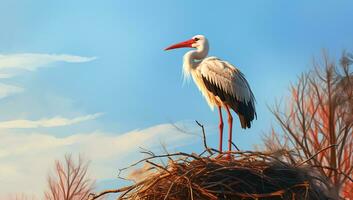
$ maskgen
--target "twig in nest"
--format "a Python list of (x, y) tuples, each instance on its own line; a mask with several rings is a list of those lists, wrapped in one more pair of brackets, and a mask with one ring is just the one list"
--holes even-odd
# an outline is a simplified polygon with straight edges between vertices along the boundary
[(178, 153), (167, 154), (157, 155), (145, 158), (138, 161), (134, 163), (127, 167), (119, 169), (119, 171), (122, 171), (135, 166), (141, 163), (147, 161), (145, 160), (149, 160), (157, 158), (163, 158), (175, 156), (182, 156), (194, 158), (196, 160), (201, 160), (202, 162), (202, 158), (194, 155), (192, 154), (190, 154), (182, 152), (176, 152)]
[(139, 147), (140, 151), (140, 153), (146, 154), (150, 156), (154, 156), (155, 154), (151, 151), (142, 147)]
[(235, 145), (235, 143), (233, 141), (230, 141), (233, 146), (239, 151), (241, 150)]
[(164, 170), (162, 171), (167, 171), (165, 172), (170, 173), (167, 169), (162, 166), (159, 165), (148, 160), (146, 160), (147, 163), (152, 165), (158, 168)]
[(135, 185), (131, 185), (131, 186), (124, 187), (119, 189), (110, 190), (106, 190), (98, 194), (94, 194), (94, 193), (89, 194), (89, 200), (93, 200), (98, 199), (98, 198), (103, 196), (107, 194), (116, 193), (118, 193), (131, 190), (131, 189), (135, 188)]
[(203, 142), (205, 150), (207, 150), (210, 155), (213, 155), (213, 152), (209, 149), (207, 145), (206, 136), (204, 128), (204, 125), (203, 125), (196, 120), (194, 121), (198, 124), (197, 125), (201, 127), (203, 136)]

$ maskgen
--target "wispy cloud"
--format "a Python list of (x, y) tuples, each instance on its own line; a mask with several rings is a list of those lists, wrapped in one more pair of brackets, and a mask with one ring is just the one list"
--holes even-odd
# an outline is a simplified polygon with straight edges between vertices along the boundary
[(67, 126), (79, 123), (90, 120), (93, 120), (101, 116), (104, 113), (95, 113), (97, 114), (92, 114), (78, 117), (69, 119), (70, 118), (65, 118), (57, 116), (57, 117), (50, 118), (37, 120), (29, 120), (19, 119), (21, 120), (0, 121), (0, 129), (14, 129), (18, 128), (21, 129), (30, 128), (51, 127)]
[(0, 79), (5, 79), (10, 78), (14, 76), (14, 74), (5, 73), (1, 73), (0, 75)]
[(23, 54), (0, 54), (0, 70), (3, 69), (13, 68), (18, 69), (30, 70), (32, 71), (37, 69), (37, 68), (45, 66), (51, 63), (58, 62), (77, 63), (88, 62), (93, 60), (97, 58), (93, 57), (85, 57), (72, 55), (62, 54), (43, 54), (29, 53), (25, 53)]
[(22, 92), (24, 90), (23, 88), (11, 85), (4, 84), (0, 83), (0, 99), (4, 98), (11, 95)]
[(141, 158), (143, 156), (138, 153), (141, 147), (150, 149), (159, 148), (161, 143), (172, 146), (190, 144), (195, 136), (182, 133), (173, 126), (168, 124), (161, 124), (146, 129), (133, 131), (121, 134), (114, 134), (97, 131), (92, 133), (78, 134), (65, 137), (56, 137), (51, 135), (39, 133), (28, 133), (24, 134), (0, 132), (0, 186), (2, 189), (0, 193), (0, 197), (10, 193), (24, 192), (27, 193), (34, 193), (40, 196), (46, 185), (46, 176), (53, 165), (54, 159), (61, 159), (65, 153), (71, 152), (80, 153), (91, 160), (91, 168), (94, 178), (111, 178), (115, 176), (118, 168), (124, 167), (133, 161)]
[[(26, 53), (21, 54), (0, 54), (0, 79), (6, 79), (11, 78), (19, 74), (22, 70), (29, 71), (34, 71), (39, 68), (47, 66), (52, 63), (58, 62), (75, 63), (82, 63), (91, 61), (97, 59), (94, 57), (86, 57), (73, 55), (63, 54), (46, 54)], [(4, 98), (11, 95), (22, 92), (24, 90), (21, 88), (16, 86), (1, 84), (0, 82), (0, 99)]]

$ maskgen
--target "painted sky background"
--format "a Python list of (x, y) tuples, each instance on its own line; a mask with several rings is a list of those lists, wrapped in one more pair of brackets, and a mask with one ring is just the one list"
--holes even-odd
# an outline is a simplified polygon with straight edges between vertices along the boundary
[[(235, 130), (235, 142), (243, 149), (251, 149), (254, 144), (259, 144), (262, 133), (268, 131), (274, 121), (267, 107), (284, 98), (291, 82), (295, 82), (297, 76), (311, 68), (312, 59), (319, 56), (323, 48), (327, 49), (333, 58), (338, 58), (344, 49), (351, 50), (353, 42), (353, 1), (327, 1), (323, 0), (286, 2), (282, 1), (204, 1), (198, 0), (162, 1), (113, 0), (109, 1), (66, 0), (58, 1), (36, 0), (9, 1), (1, 0), (0, 13), (0, 170), (0, 189), (0, 197), (13, 193), (24, 192), (41, 196), (47, 174), (55, 159), (61, 158), (67, 152), (82, 153), (92, 161), (92, 174), (103, 185), (115, 184), (113, 180), (117, 168), (125, 166), (142, 156), (137, 153), (138, 146), (159, 149), (161, 143), (171, 144), (171, 150), (199, 151), (199, 137), (178, 132), (170, 123), (176, 123), (191, 132), (199, 131), (193, 122), (195, 118), (207, 126), (210, 145), (216, 146), (218, 117), (216, 112), (211, 112), (193, 83), (182, 85), (181, 67), (183, 54), (188, 50), (162, 51), (168, 45), (188, 39), (197, 34), (204, 34), (210, 41), (210, 54), (226, 60), (239, 67), (246, 76), (257, 99), (258, 120), (254, 122), (252, 130), (240, 130), (238, 121)], [(30, 181), (32, 188), (27, 188)]]

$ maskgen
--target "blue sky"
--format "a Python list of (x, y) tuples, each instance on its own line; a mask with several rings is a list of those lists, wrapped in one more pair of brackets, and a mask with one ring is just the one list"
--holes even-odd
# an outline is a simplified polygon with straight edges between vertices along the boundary
[[(210, 54), (231, 62), (245, 74), (257, 99), (258, 120), (254, 122), (251, 130), (240, 130), (238, 120), (235, 125), (235, 142), (243, 149), (251, 149), (253, 145), (261, 143), (261, 134), (269, 130), (274, 121), (267, 107), (284, 98), (291, 82), (295, 82), (299, 74), (310, 69), (312, 59), (319, 56), (323, 48), (327, 49), (334, 58), (338, 58), (343, 49), (351, 50), (353, 41), (352, 13), (353, 3), (349, 1), (297, 1), (288, 3), (284, 1), (204, 1), (198, 0), (162, 1), (138, 1), (134, 0), (124, 1), (68, 1), (26, 0), (18, 1), (2, 0), (0, 10), (0, 74), (4, 74), (0, 81), (0, 127), (2, 131), (0, 138), (9, 138), (0, 144), (0, 164), (0, 172), (8, 174), (0, 177), (0, 185), (11, 182), (23, 169), (13, 170), (17, 165), (24, 165), (22, 157), (39, 158), (49, 167), (50, 163), (68, 151), (85, 153), (93, 162), (93, 169), (98, 171), (109, 168), (112, 176), (118, 166), (123, 166), (138, 158), (137, 145), (155, 148), (162, 142), (174, 144), (173, 148), (188, 151), (197, 151), (200, 147), (190, 135), (180, 136), (169, 123), (185, 125), (192, 131), (198, 130), (191, 121), (197, 119), (208, 127), (210, 145), (216, 146), (218, 117), (216, 112), (211, 112), (202, 96), (192, 82), (183, 86), (181, 73), (182, 57), (187, 50), (163, 51), (166, 46), (188, 39), (197, 34), (204, 34), (210, 40)], [(127, 151), (132, 156), (128, 159), (116, 153), (110, 155), (120, 159), (92, 154), (88, 147), (91, 142), (97, 140), (104, 146), (109, 139), (132, 142)], [(137, 129), (145, 135), (147, 141), (135, 142)], [(105, 151), (118, 152), (120, 147), (106, 145)], [(109, 177), (109, 173), (98, 173), (99, 181)], [(45, 173), (40, 180), (36, 192), (44, 185)], [(58, 147), (53, 149), (50, 145), (38, 146), (46, 141)], [(9, 193), (18, 192), (13, 188), (8, 186)], [(160, 131), (152, 136), (146, 134), (154, 131)], [(19, 146), (28, 146), (21, 152)], [(9, 157), (15, 150), (16, 156)], [(50, 152), (43, 156), (42, 151)], [(102, 166), (98, 161), (109, 165)], [(31, 152), (33, 147), (38, 153)]]

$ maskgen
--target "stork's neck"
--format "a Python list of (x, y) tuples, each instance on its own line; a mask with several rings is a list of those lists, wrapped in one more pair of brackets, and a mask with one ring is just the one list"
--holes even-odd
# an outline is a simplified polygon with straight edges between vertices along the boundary
[(192, 70), (196, 69), (196, 68), (201, 59), (202, 60), (207, 56), (209, 48), (207, 43), (206, 45), (200, 46), (195, 50), (190, 51), (185, 54), (183, 60), (184, 60), (183, 67), (184, 75), (189, 76)]

